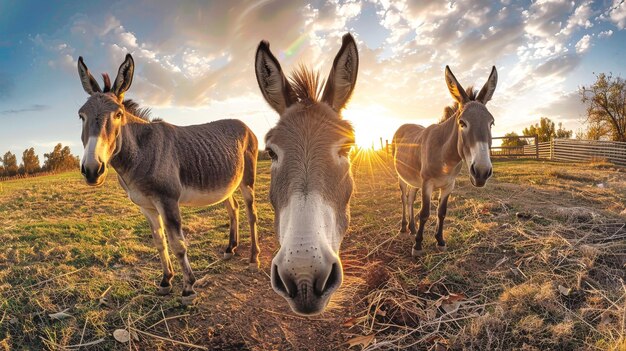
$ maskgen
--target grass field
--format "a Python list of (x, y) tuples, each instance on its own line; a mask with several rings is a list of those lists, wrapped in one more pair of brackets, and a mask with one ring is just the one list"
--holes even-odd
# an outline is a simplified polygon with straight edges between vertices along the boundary
[[(569, 165), (536, 161), (501, 161), (494, 164), (494, 177), (484, 189), (473, 188), (463, 173), (450, 201), (445, 234), (449, 249), (444, 254), (434, 251), (434, 217), (425, 231), (425, 256), (417, 261), (410, 257), (412, 237), (399, 233), (401, 210), (396, 178), (380, 155), (356, 158), (354, 169), (356, 189), (352, 202), (352, 222), (341, 251), (346, 274), (345, 282), (327, 312), (313, 319), (294, 316), (284, 301), (271, 290), (268, 273), (272, 255), (278, 248), (272, 228), (273, 212), (268, 203), (269, 164), (266, 160), (259, 165), (257, 186), (262, 272), (252, 273), (247, 270), (249, 239), (246, 222), (240, 223), (242, 242), (233, 261), (220, 260), (228, 238), (228, 218), (224, 206), (184, 209), (184, 228), (190, 244), (190, 262), (198, 277), (196, 305), (185, 309), (180, 303), (181, 276), (175, 264), (174, 293), (164, 298), (154, 294), (162, 272), (146, 221), (111, 175), (100, 189), (85, 186), (78, 172), (0, 183), (0, 349), (184, 350), (199, 347), (222, 350), (290, 350), (397, 349), (405, 347), (420, 350), (470, 349), (479, 350), (511, 349), (538, 350), (626, 350), (626, 227), (626, 174), (606, 165)], [(112, 336), (118, 328), (127, 331), (131, 341), (122, 344)]]

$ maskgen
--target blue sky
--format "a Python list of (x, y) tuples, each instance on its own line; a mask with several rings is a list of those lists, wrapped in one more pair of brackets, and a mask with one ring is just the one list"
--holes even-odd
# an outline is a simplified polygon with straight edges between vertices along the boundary
[(366, 144), (379, 137), (390, 139), (395, 129), (402, 123), (430, 124), (437, 120), (444, 106), (452, 102), (443, 81), (443, 69), (447, 63), (463, 85), (483, 85), (493, 64), (499, 69), (499, 85), (489, 107), (496, 119), (495, 135), (517, 131), (544, 115), (577, 131), (585, 111), (577, 94), (578, 86), (593, 82), (595, 72), (609, 72), (625, 77), (626, 37), (626, 5), (623, 0), (593, 1), (430, 1), (234, 1), (196, 2), (114, 1), (102, 2), (80, 1), (0, 1), (0, 153), (10, 150), (21, 156), (22, 150), (32, 146), (42, 155), (59, 142), (70, 145), (75, 153), (82, 154), (77, 110), (86, 99), (76, 73), (76, 61), (81, 54), (94, 74), (105, 72), (114, 75), (127, 52), (133, 54), (136, 63), (135, 80), (126, 96), (152, 108), (154, 115), (174, 124), (186, 125), (203, 123), (222, 118), (238, 118), (250, 125), (260, 139), (278, 118), (264, 102), (258, 90), (253, 70), (254, 50), (261, 39), (269, 40), (287, 73), (301, 63), (311, 64), (326, 76), (343, 34), (349, 30), (355, 35), (360, 49), (361, 66), (354, 97), (343, 114), (356, 125), (358, 142)]

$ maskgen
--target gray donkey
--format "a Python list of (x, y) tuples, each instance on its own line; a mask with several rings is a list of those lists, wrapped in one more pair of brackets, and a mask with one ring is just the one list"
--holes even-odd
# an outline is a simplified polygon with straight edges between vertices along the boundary
[(230, 216), (230, 240), (224, 254), (225, 258), (231, 258), (238, 243), (238, 204), (233, 195), (237, 188), (241, 189), (246, 206), (251, 235), (250, 268), (258, 269), (257, 218), (254, 200), (254, 188), (258, 147), (256, 135), (240, 120), (222, 120), (200, 125), (180, 127), (161, 121), (149, 121), (149, 110), (140, 108), (131, 100), (124, 100), (124, 93), (131, 87), (135, 63), (129, 53), (119, 69), (118, 74), (112, 86), (108, 75), (104, 74), (104, 89), (100, 87), (80, 57), (78, 61), (78, 72), (84, 91), (91, 96), (78, 112), (82, 125), (82, 141), (85, 148), (81, 166), (81, 172), (89, 186), (99, 186), (104, 183), (109, 164), (117, 173), (119, 182), (133, 203), (139, 206), (151, 226), (154, 243), (159, 253), (164, 274), (157, 293), (162, 296), (170, 293), (173, 271), (167, 247), (167, 241), (177, 257), (183, 272), (182, 304), (191, 304), (196, 296), (194, 289), (195, 278), (188, 260), (186, 240), (182, 230), (180, 205), (204, 206), (223, 202)]
[[(456, 178), (461, 169), (462, 161), (466, 162), (469, 172), (471, 182), (474, 186), (483, 187), (492, 174), (492, 165), (490, 159), (490, 147), (492, 142), (491, 129), (495, 121), (485, 105), (492, 97), (497, 84), (497, 72), (494, 66), (486, 83), (478, 94), (471, 86), (465, 91), (446, 65), (445, 78), (450, 93), (456, 102), (454, 106), (445, 108), (442, 122), (425, 128), (414, 124), (405, 124), (396, 131), (393, 140), (395, 166), (399, 179), (403, 211), (401, 232), (406, 232), (408, 223), (411, 233), (415, 235), (415, 243), (411, 253), (415, 257), (423, 254), (422, 245), (424, 225), (430, 214), (430, 205), (432, 190), (439, 189), (438, 221), (436, 231), (437, 249), (442, 251), (446, 248), (443, 236), (443, 225), (447, 210), (448, 197), (454, 188)], [(418, 188), (421, 189), (422, 197), (421, 209), (419, 215), (419, 226), (416, 231), (413, 206)], [(406, 218), (407, 208), (409, 213), (409, 223)]]
[(341, 285), (343, 277), (339, 248), (349, 224), (350, 215), (349, 204), (353, 188), (353, 183), (349, 153), (354, 142), (354, 131), (350, 123), (341, 117), (341, 112), (347, 103), (355, 87), (358, 70), (358, 50), (354, 40), (349, 33), (342, 38), (342, 45), (334, 60), (329, 76), (325, 83), (319, 80), (319, 75), (302, 66), (288, 80), (266, 41), (260, 43), (256, 52), (255, 67), (258, 84), (265, 99), (280, 116), (277, 125), (268, 132), (265, 138), (266, 148), (272, 159), (269, 197), (275, 212), (274, 226), (281, 247), (272, 261), (271, 280), (273, 289), (286, 299), (294, 312), (304, 315), (313, 315), (324, 311), (332, 295)]

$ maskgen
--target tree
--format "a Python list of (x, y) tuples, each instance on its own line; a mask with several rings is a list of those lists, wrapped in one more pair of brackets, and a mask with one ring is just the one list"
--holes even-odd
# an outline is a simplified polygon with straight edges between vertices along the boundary
[(586, 130), (580, 129), (576, 136), (577, 139), (586, 140), (610, 140), (610, 129), (605, 125), (597, 123), (590, 123), (586, 125)]
[(555, 129), (555, 124), (549, 118), (545, 117), (541, 117), (540, 122), (534, 125), (528, 127), (523, 130), (523, 136), (531, 136), (538, 135), (538, 142), (544, 142), (549, 141), (553, 138), (569, 138), (573, 135), (573, 131), (564, 129), (561, 122), (559, 125), (559, 129)]
[(31, 147), (30, 149), (27, 149), (23, 152), (22, 161), (24, 173), (29, 174), (37, 173), (40, 169), (40, 164), (39, 157), (35, 153), (34, 148)]
[(69, 170), (74, 169), (78, 169), (79, 165), (79, 161), (77, 157), (71, 154), (71, 149), (67, 146), (63, 147), (61, 143), (59, 143), (54, 148), (52, 152), (44, 154), (44, 169), (51, 172), (60, 172)]
[(17, 159), (15, 155), (9, 151), (7, 151), (4, 155), (2, 159), (2, 160), (4, 167), (5, 172), (4, 170), (5, 175), (9, 176), (13, 176), (17, 174), (19, 168), (17, 163)]
[(561, 122), (560, 121), (558, 125), (559, 127), (555, 133), (555, 137), (563, 139), (563, 138), (568, 139), (572, 137), (573, 133), (573, 131), (571, 130), (566, 130), (563, 126)]
[(522, 138), (520, 138), (518, 134), (514, 132), (511, 132), (504, 135), (504, 137), (505, 137), (502, 142), (502, 146), (511, 147), (523, 147), (524, 145), (528, 145), (528, 143), (526, 139)]
[(584, 86), (579, 89), (579, 93), (581, 97), (581, 101), (587, 105), (587, 115), (586, 122), (595, 129), (594, 137), (599, 130), (602, 134), (606, 130), (610, 139), (614, 141), (626, 141), (626, 81), (620, 77), (614, 77), (610, 74), (601, 73), (596, 76), (596, 81), (589, 87)]

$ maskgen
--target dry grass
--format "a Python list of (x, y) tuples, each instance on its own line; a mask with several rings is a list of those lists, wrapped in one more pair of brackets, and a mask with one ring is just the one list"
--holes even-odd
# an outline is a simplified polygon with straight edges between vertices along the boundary
[[(434, 219), (427, 228), (425, 236), (431, 240), (430, 254), (414, 263), (409, 256), (412, 239), (407, 235), (397, 233), (399, 204), (387, 210), (388, 203), (364, 207), (384, 209), (377, 217), (393, 216), (393, 225), (372, 233), (372, 237), (385, 236), (386, 240), (371, 240), (376, 243), (384, 242), (384, 248), (367, 247), (371, 275), (380, 275), (367, 280), (377, 282), (362, 289), (361, 310), (353, 315), (359, 323), (351, 328), (356, 334), (375, 335), (377, 340), (363, 349), (370, 350), (422, 349), (427, 350), (457, 349), (462, 350), (554, 350), (577, 349), (622, 350), (626, 347), (626, 273), (626, 221), (618, 215), (625, 207), (626, 180), (616, 169), (600, 168), (593, 165), (568, 165), (527, 161), (496, 163), (496, 178), (485, 190), (472, 188), (462, 175), (448, 214), (446, 234), (450, 250), (443, 254), (434, 252)], [(392, 193), (397, 185), (386, 183), (362, 172), (356, 182), (363, 184), (369, 176), (371, 193)], [(591, 179), (588, 185), (580, 186), (581, 179)], [(382, 156), (378, 164), (382, 169), (385, 160)]]
[[(197, 347), (226, 350), (347, 350), (350, 341), (361, 343), (353, 349), (381, 350), (409, 348), (419, 350), (576, 349), (621, 350), (625, 349), (625, 299), (626, 231), (621, 213), (626, 206), (626, 178), (615, 168), (525, 161), (495, 163), (495, 179), (484, 189), (473, 188), (462, 174), (450, 203), (445, 235), (450, 251), (438, 254), (434, 249), (434, 219), (429, 222), (425, 234), (426, 256), (416, 261), (410, 257), (412, 237), (398, 233), (401, 209), (395, 177), (383, 155), (356, 157), (354, 170), (357, 188), (352, 204), (352, 224), (341, 250), (347, 279), (326, 313), (311, 319), (295, 316), (269, 286), (269, 262), (277, 247), (272, 230), (273, 213), (267, 202), (268, 162), (260, 163), (258, 194), (263, 273), (247, 273), (248, 234), (241, 224), (242, 244), (234, 261), (223, 262), (219, 258), (228, 236), (226, 211), (221, 207), (185, 209), (183, 217), (190, 244), (191, 264), (200, 279), (198, 304), (188, 309), (180, 306), (180, 275), (176, 275), (173, 296), (158, 297), (153, 294), (160, 277), (160, 266), (144, 219), (111, 177), (102, 189), (84, 187), (77, 173), (0, 183), (0, 349), (188, 350)], [(121, 344), (111, 336), (116, 329), (126, 329), (131, 337), (130, 343)]]

